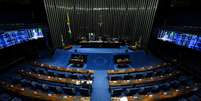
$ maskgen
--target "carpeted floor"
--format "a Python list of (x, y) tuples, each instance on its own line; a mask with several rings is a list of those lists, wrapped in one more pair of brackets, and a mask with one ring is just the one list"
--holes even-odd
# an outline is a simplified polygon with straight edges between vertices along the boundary
[[(51, 58), (45, 59), (41, 59), (38, 61), (45, 63), (47, 63), (53, 65), (62, 66), (66, 67), (68, 63), (69, 57), (70, 59), (71, 54), (78, 54), (76, 53), (88, 55), (87, 56), (87, 65), (85, 69), (90, 69), (95, 70), (93, 86), (92, 97), (92, 101), (110, 101), (110, 94), (108, 90), (107, 70), (114, 69), (116, 69), (114, 67), (113, 56), (119, 54), (127, 54), (129, 55), (132, 62), (132, 64), (131, 62), (132, 67), (136, 68), (144, 66), (151, 65), (161, 62), (160, 60), (156, 58), (149, 54), (150, 55), (145, 54), (145, 52), (143, 51), (132, 51), (127, 48), (128, 47), (114, 48), (81, 48), (78, 46), (74, 46), (72, 49), (68, 50), (57, 49), (55, 53)], [(125, 50), (128, 50), (128, 52), (125, 52)], [(77, 52), (75, 53), (75, 50), (77, 50)]]
[(105, 70), (96, 70), (95, 74), (94, 75), (94, 81), (96, 82), (93, 82), (93, 88), (91, 101), (110, 101), (110, 95), (108, 87), (109, 87), (108, 84), (109, 86), (107, 78), (107, 71)]

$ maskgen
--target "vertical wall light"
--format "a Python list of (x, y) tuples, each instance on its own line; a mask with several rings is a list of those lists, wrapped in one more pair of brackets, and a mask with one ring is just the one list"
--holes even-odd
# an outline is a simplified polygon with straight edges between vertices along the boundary
[[(62, 46), (61, 35), (65, 33), (69, 33), (69, 28), (74, 40), (78, 39), (84, 35), (88, 35), (88, 33), (100, 33), (104, 36), (112, 37), (116, 35), (123, 39), (127, 39), (133, 41), (137, 41), (141, 39), (143, 45), (141, 46), (146, 46), (148, 42), (150, 35), (158, 3), (159, 0), (44, 0), (44, 4), (46, 9), (47, 16), (54, 47), (57, 48)], [(69, 24), (68, 19), (70, 22)], [(67, 24), (66, 22), (67, 19)]]

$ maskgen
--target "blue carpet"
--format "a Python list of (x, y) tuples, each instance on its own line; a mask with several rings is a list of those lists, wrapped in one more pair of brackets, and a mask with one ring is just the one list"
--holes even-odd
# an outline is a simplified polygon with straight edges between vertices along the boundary
[(128, 53), (132, 53), (133, 51), (127, 48), (129, 47), (125, 46), (121, 46), (120, 48), (81, 48), (78, 46), (74, 46), (73, 48), (68, 51), (74, 53), (74, 52), (76, 49), (78, 53), (85, 53), (83, 54), (90, 53), (96, 53), (94, 54), (101, 53), (125, 53), (126, 50), (128, 50)]
[[(125, 53), (125, 51), (127, 48), (128, 47), (114, 48), (81, 48), (78, 46), (75, 47), (69, 50), (57, 49), (55, 53), (51, 58), (43, 59), (39, 60), (40, 62), (45, 63), (52, 65), (62, 66), (67, 68), (68, 61), (71, 55), (72, 54), (80, 54), (87, 55), (87, 61), (85, 69), (100, 70), (106, 70), (115, 69), (114, 64), (114, 58), (113, 60), (114, 55), (121, 54), (127, 54), (130, 56), (131, 62), (131, 67), (137, 68), (139, 67), (151, 65), (156, 64), (161, 62), (162, 61), (158, 59), (149, 54), (150, 55), (145, 54), (145, 52), (143, 51), (131, 51), (130, 49), (128, 53)], [(76, 53), (74, 51), (75, 49), (80, 50)]]
[[(47, 63), (52, 65), (63, 66), (67, 68), (68, 61), (72, 53), (73, 54), (77, 54), (77, 53), (85, 55), (87, 55), (87, 61), (85, 70), (86, 69), (90, 69), (95, 70), (93, 86), (92, 95), (92, 101), (110, 101), (110, 95), (108, 85), (107, 74), (107, 70), (111, 69), (115, 69), (113, 59), (114, 55), (120, 54), (128, 54), (130, 57), (132, 63), (131, 64), (132, 67), (136, 68), (144, 66), (146, 66), (151, 65), (162, 62), (160, 60), (149, 54), (150, 55), (146, 55), (144, 51), (133, 51), (129, 50), (127, 51), (129, 52), (125, 53), (125, 50), (129, 48), (126, 47), (116, 48), (81, 48), (78, 46), (74, 46), (72, 49), (68, 50), (57, 49), (55, 53), (51, 58), (44, 59), (38, 60), (43, 63)], [(75, 48), (76, 49), (79, 51), (76, 53), (74, 52)]]
[(147, 53), (146, 55), (144, 51), (136, 51), (138, 52), (134, 52), (130, 54), (130, 58), (132, 63), (131, 62), (132, 67), (136, 68), (144, 66), (147, 66), (160, 63), (163, 62), (161, 60), (156, 58), (150, 54), (147, 55)]
[(91, 100), (94, 101), (110, 101), (110, 95), (108, 87), (109, 87), (108, 81), (107, 78), (107, 71), (105, 70), (97, 70), (94, 75), (94, 81), (92, 86), (93, 86), (92, 96)]
[(45, 63), (52, 65), (61, 66), (66, 67), (68, 63), (68, 61), (71, 55), (71, 52), (68, 52), (68, 50), (58, 49), (54, 52), (56, 53), (50, 58), (42, 59), (38, 60), (40, 61), (38, 62)]
[(87, 69), (99, 70), (103, 70), (114, 69), (113, 66), (114, 65), (113, 60), (113, 55), (105, 53), (106, 54), (102, 54), (98, 53), (99, 54), (88, 54)]

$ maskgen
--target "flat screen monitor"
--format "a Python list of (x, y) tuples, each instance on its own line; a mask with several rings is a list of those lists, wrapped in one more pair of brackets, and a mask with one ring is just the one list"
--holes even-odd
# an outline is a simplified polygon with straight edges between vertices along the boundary
[(194, 49), (201, 51), (201, 37), (200, 35), (197, 39), (197, 41), (194, 47)]
[(172, 42), (170, 34), (168, 33), (171, 33), (167, 31), (163, 31), (162, 33), (161, 31), (159, 38), (158, 39), (165, 41)]
[(165, 31), (163, 30), (159, 32), (157, 36), (157, 39), (164, 41), (167, 41), (178, 45), (187, 47), (193, 49), (195, 49), (201, 51), (201, 36), (195, 35), (188, 33), (181, 33), (173, 31)]
[(31, 40), (36, 39), (43, 38), (44, 37), (42, 31), (43, 30), (39, 28), (37, 29), (30, 29), (26, 30), (30, 33), (30, 39), (33, 39)]
[(0, 49), (12, 46), (18, 44), (32, 40), (37, 40), (35, 39), (43, 38), (44, 36), (41, 28), (33, 28), (31, 29), (22, 29), (13, 31), (9, 31), (1, 33), (0, 36)]
[(194, 49), (194, 47), (197, 41), (198, 37), (197, 35), (192, 35), (188, 45), (188, 48)]
[(178, 33), (176, 37), (175, 43), (178, 45), (182, 45), (183, 40), (182, 39), (183, 36), (181, 36), (183, 35)]

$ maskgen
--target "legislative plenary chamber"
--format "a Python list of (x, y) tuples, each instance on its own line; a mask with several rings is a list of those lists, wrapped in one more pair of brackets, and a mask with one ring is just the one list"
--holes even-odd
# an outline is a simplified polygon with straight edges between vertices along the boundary
[(201, 29), (201, 0), (0, 0), (0, 95), (0, 101), (201, 101)]

